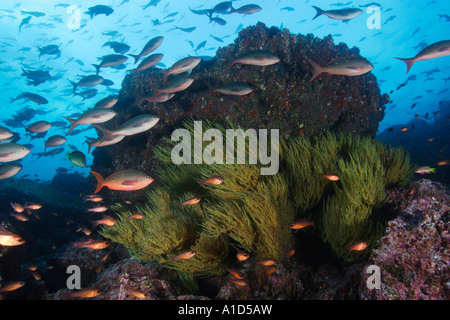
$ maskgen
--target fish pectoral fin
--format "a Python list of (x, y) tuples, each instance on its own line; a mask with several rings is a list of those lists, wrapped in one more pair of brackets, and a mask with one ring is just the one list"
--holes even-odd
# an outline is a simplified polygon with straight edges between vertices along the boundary
[(447, 47), (443, 47), (438, 50), (438, 52), (442, 52), (449, 51), (450, 50), (450, 46), (445, 46)]
[(347, 69), (356, 70), (360, 70), (363, 68), (356, 66), (350, 66), (348, 67), (347, 68)]
[(134, 128), (142, 127), (144, 124), (145, 123), (136, 123), (138, 124), (134, 124), (133, 127)]

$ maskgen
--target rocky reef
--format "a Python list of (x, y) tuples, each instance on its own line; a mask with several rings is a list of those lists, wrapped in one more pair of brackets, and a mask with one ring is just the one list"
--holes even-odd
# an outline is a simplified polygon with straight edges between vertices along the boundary
[[(394, 189), (388, 192), (389, 199), (382, 209), (385, 215), (390, 217), (388, 226), (367, 259), (343, 265), (337, 263), (327, 253), (328, 249), (314, 232), (302, 230), (295, 235), (296, 250), (294, 255), (285, 255), (273, 269), (260, 265), (256, 265), (250, 260), (242, 262), (233, 268), (246, 275), (247, 285), (243, 286), (236, 282), (236, 278), (229, 272), (211, 277), (197, 279), (195, 283), (181, 277), (176, 271), (165, 268), (155, 262), (142, 262), (122, 256), (117, 262), (108, 264), (99, 272), (91, 271), (95, 276), (95, 281), (86, 285), (100, 289), (102, 294), (92, 299), (113, 299), (134, 300), (138, 299), (161, 300), (208, 299), (277, 299), (334, 300), (338, 299), (369, 300), (417, 299), (444, 300), (450, 298), (449, 276), (450, 254), (448, 249), (450, 224), (448, 216), (449, 212), (450, 194), (444, 185), (423, 179), (402, 188)], [(370, 265), (378, 266), (381, 272), (379, 288), (368, 287), (369, 278), (372, 274), (366, 271)], [(74, 258), (64, 263), (69, 264), (79, 260), (72, 252), (80, 254), (78, 249), (67, 247), (63, 256)], [(69, 290), (63, 289), (49, 296), (53, 299), (63, 299)], [(129, 292), (145, 293), (144, 297)], [(120, 252), (118, 245), (112, 252)]]
[[(349, 48), (343, 43), (335, 45), (330, 35), (322, 40), (310, 34), (305, 36), (292, 34), (287, 29), (281, 30), (275, 27), (269, 28), (261, 23), (241, 30), (234, 44), (218, 49), (215, 57), (205, 57), (189, 76), (195, 80), (192, 85), (166, 102), (158, 103), (143, 101), (134, 106), (141, 98), (151, 96), (153, 89), (161, 87), (164, 82), (164, 75), (155, 67), (135, 74), (131, 73), (124, 78), (117, 103), (113, 108), (119, 114), (106, 124), (106, 128), (114, 128), (135, 116), (144, 113), (153, 113), (161, 119), (148, 133), (126, 138), (119, 143), (108, 147), (97, 148), (93, 153), (94, 157), (93, 170), (105, 175), (131, 168), (142, 170), (151, 175), (155, 173), (155, 164), (153, 150), (161, 141), (161, 137), (167, 136), (186, 119), (191, 118), (222, 123), (229, 122), (237, 126), (260, 129), (278, 128), (283, 137), (305, 136), (310, 137), (324, 131), (349, 132), (365, 136), (375, 136), (379, 122), (384, 118), (384, 105), (390, 100), (386, 94), (381, 95), (374, 75), (370, 73), (355, 77), (338, 76), (323, 74), (310, 83), (313, 69), (306, 59), (310, 58), (321, 64), (325, 65), (337, 57), (359, 55), (358, 47)], [(280, 57), (280, 62), (274, 65), (263, 67), (237, 64), (224, 71), (236, 58), (247, 52), (261, 49), (269, 51)], [(242, 96), (223, 95), (219, 93), (208, 94), (210, 86), (215, 87), (231, 81), (244, 81), (254, 89), (252, 93)], [(132, 195), (126, 195), (133, 200), (144, 198), (144, 192), (136, 192)], [(122, 197), (122, 193), (112, 192), (113, 197)]]

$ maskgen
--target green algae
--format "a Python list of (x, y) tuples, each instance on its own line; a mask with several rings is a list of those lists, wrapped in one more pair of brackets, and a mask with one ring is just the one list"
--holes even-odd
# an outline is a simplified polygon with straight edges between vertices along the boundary
[[(140, 220), (128, 219), (135, 212), (118, 204), (113, 207), (118, 217), (115, 226), (102, 229), (101, 235), (123, 245), (139, 260), (156, 260), (165, 266), (191, 275), (198, 276), (223, 273), (230, 262), (235, 261), (234, 253), (238, 250), (244, 250), (259, 258), (280, 260), (292, 241), (292, 231), (288, 226), (296, 219), (308, 217), (313, 219), (324, 242), (328, 243), (336, 256), (345, 262), (357, 260), (366, 257), (382, 233), (384, 222), (380, 210), (385, 200), (385, 187), (406, 183), (414, 170), (403, 150), (385, 146), (375, 140), (348, 134), (327, 133), (313, 139), (299, 137), (280, 141), (280, 169), (277, 174), (265, 176), (260, 174), (261, 164), (249, 164), (247, 156), (245, 164), (172, 164), (170, 153), (175, 143), (168, 139), (154, 151), (160, 161), (159, 172), (162, 183), (147, 194), (147, 203), (136, 209), (146, 216)], [(357, 241), (368, 242), (369, 249), (361, 252), (350, 252), (347, 248)], [(224, 183), (217, 185), (201, 185), (200, 180), (217, 175), (224, 179)], [(176, 255), (188, 250), (193, 250), (197, 253), (189, 259), (173, 260)], [(202, 198), (198, 204), (181, 206), (184, 201), (195, 197)], [(340, 181), (330, 181), (322, 176), (325, 174), (335, 174), (340, 177)], [(216, 128), (225, 133), (224, 127), (208, 122), (205, 128)], [(183, 125), (193, 134), (193, 122), (187, 122)], [(250, 148), (246, 139), (245, 150), (248, 156)], [(206, 147), (208, 143), (203, 141), (201, 146)]]

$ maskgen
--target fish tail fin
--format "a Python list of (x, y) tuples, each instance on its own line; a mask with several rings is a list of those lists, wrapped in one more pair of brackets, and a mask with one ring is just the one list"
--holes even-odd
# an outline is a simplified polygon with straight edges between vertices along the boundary
[(100, 139), (99, 143), (105, 142), (104, 141), (114, 135), (114, 131), (104, 128), (103, 126), (94, 124), (93, 126), (99, 130), (100, 130), (103, 135), (101, 141)]
[(312, 59), (307, 59), (308, 62), (312, 65), (313, 69), (313, 75), (309, 82), (311, 82), (316, 78), (322, 73), (324, 72), (324, 68), (317, 63), (311, 60)]
[(125, 71), (129, 72), (133, 72), (135, 75), (137, 73), (137, 69), (129, 69)]
[(321, 9), (316, 6), (312, 6), (316, 11), (316, 15), (312, 20), (316, 19), (318, 17), (324, 13), (324, 10)]
[(72, 132), (77, 125), (76, 120), (72, 119), (68, 117), (63, 117), (70, 122), (70, 130), (65, 134), (66, 136)]
[(432, 173), (436, 173), (436, 168), (430, 168), (430, 172)]
[(131, 56), (135, 59), (135, 62), (134, 63), (136, 64), (140, 58), (139, 55), (128, 54)]
[(73, 86), (73, 90), (72, 93), (74, 93), (75, 92), (77, 87), (77, 83), (70, 81), (69, 81), (72, 85)]
[(169, 75), (169, 70), (160, 70), (160, 71), (164, 76), (164, 82), (165, 84)]
[(92, 64), (96, 69), (96, 73), (98, 76), (100, 69), (100, 65)]
[(96, 193), (101, 190), (101, 189), (104, 185), (104, 179), (101, 175), (94, 171), (90, 171), (90, 173), (92, 173), (96, 179), (97, 181), (97, 185), (95, 190), (94, 193)]
[(405, 63), (407, 67), (407, 72), (406, 72), (407, 74), (410, 70), (412, 66), (415, 62), (415, 59), (413, 58), (394, 58), (400, 60), (404, 62), (405, 62)]

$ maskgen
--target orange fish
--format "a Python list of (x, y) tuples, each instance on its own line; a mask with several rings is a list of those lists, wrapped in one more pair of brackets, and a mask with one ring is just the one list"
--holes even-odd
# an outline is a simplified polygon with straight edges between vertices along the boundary
[(245, 278), (245, 275), (241, 272), (235, 269), (227, 268), (229, 269), (227, 269), (229, 273), (230, 273), (236, 278), (241, 280)]
[(98, 220), (92, 221), (91, 221), (93, 228), (101, 224), (109, 226), (112, 226), (116, 224), (117, 222), (117, 220), (111, 216), (103, 215), (103, 218)]
[(330, 174), (323, 174), (322, 176), (327, 179), (331, 181), (336, 181), (340, 180), (340, 177), (338, 175)]
[(25, 215), (21, 213), (10, 213), (11, 216), (16, 219), (20, 221), (23, 221), (24, 222), (29, 220), (29, 218)]
[(8, 231), (2, 230), (0, 230), (0, 245), (5, 246), (15, 246), (24, 244), (26, 241), (18, 235)]
[(146, 216), (144, 214), (140, 213), (136, 213), (131, 215), (127, 218), (130, 219), (142, 219)]
[(42, 278), (40, 274), (36, 272), (33, 272), (31, 273), (35, 280), (41, 280), (41, 278)]
[(348, 248), (348, 249), (350, 252), (353, 251), (361, 251), (367, 248), (367, 246), (368, 246), (366, 242), (358, 242), (356, 243)]
[(218, 176), (212, 176), (209, 178), (205, 179), (201, 179), (200, 182), (200, 186), (202, 186), (206, 184), (219, 185), (223, 183), (224, 181), (224, 179), (222, 177)]
[(86, 195), (83, 197), (83, 201), (86, 202), (88, 201), (93, 202), (99, 202), (103, 201), (103, 198), (99, 195), (93, 194), (91, 195)]
[(272, 273), (276, 271), (276, 266), (270, 266), (266, 269), (265, 274), (268, 276), (272, 274)]
[(27, 203), (25, 206), (26, 209), (34, 210), (38, 210), (42, 208), (42, 205), (37, 203)]
[(99, 213), (107, 211), (109, 208), (106, 206), (95, 206), (97, 207), (87, 208), (84, 210), (87, 212), (94, 212)]
[(35, 271), (39, 268), (35, 265), (29, 265), (31, 266), (27, 266), (24, 268), (30, 271)]
[(256, 262), (256, 264), (266, 266), (271, 266), (275, 264), (276, 262), (275, 260), (271, 259), (267, 259), (263, 260)]
[(285, 252), (287, 254), (285, 255), (292, 256), (295, 254), (295, 250), (294, 249), (290, 249)]
[(244, 261), (248, 259), (249, 257), (250, 259), (250, 254), (245, 252), (238, 252), (236, 255), (237, 259), (240, 261)]
[(126, 291), (134, 296), (139, 299), (144, 299), (148, 298), (148, 294), (142, 291), (137, 289), (125, 288)]
[(438, 167), (439, 166), (442, 166), (448, 164), (450, 161), (450, 160), (444, 160), (437, 162)]
[(189, 199), (181, 203), (181, 206), (189, 205), (193, 205), (199, 203), (201, 200), (201, 198), (192, 198), (190, 199)]
[(73, 243), (71, 244), (76, 248), (86, 248), (92, 250), (98, 250), (103, 249), (107, 247), (111, 244), (111, 242), (107, 240), (97, 240), (89, 239), (86, 241), (81, 241)]
[(14, 281), (6, 284), (1, 287), (0, 288), (0, 292), (8, 292), (16, 290), (22, 287), (26, 283), (23, 281)]
[(409, 129), (406, 127), (404, 127), (400, 129), (401, 132), (405, 132)]
[(290, 223), (290, 228), (293, 229), (301, 229), (308, 226), (312, 226), (315, 227), (314, 222), (312, 221), (298, 220), (291, 224)]
[(25, 209), (26, 208), (22, 205), (18, 203), (12, 202), (10, 204), (14, 211), (18, 213), (22, 213)]
[(93, 193), (96, 193), (104, 187), (106, 187), (112, 190), (127, 191), (133, 191), (142, 189), (146, 187), (155, 180), (149, 176), (145, 173), (141, 171), (135, 170), (125, 170), (114, 173), (105, 179), (99, 174), (93, 171), (89, 171), (96, 177), (98, 183), (96, 189)]
[(91, 230), (87, 228), (83, 227), (80, 228), (75, 231), (80, 232), (81, 232), (86, 235), (90, 235), (91, 234)]
[(196, 253), (197, 252), (193, 250), (189, 250), (184, 252), (183, 252), (172, 258), (174, 260), (184, 260), (192, 258)]
[(80, 290), (68, 293), (67, 296), (70, 298), (92, 298), (97, 296), (101, 294), (101, 292), (99, 289), (95, 288), (82, 288)]
[(245, 286), (248, 284), (245, 281), (236, 279), (233, 279), (229, 281), (238, 286)]

